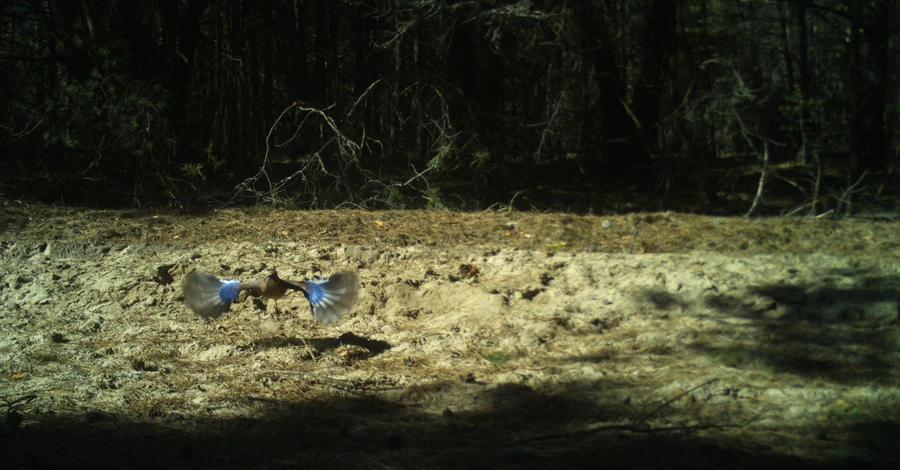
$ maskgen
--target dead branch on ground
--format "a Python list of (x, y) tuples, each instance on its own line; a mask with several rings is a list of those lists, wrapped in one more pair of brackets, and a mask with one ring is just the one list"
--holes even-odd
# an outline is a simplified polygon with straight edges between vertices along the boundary
[(618, 425), (590, 425), (585, 429), (577, 431), (545, 434), (515, 441), (503, 446), (508, 447), (534, 442), (581, 437), (608, 431), (626, 431), (636, 433), (688, 432), (693, 432), (698, 430), (713, 429), (739, 428), (744, 427), (759, 419), (762, 413), (755, 416), (742, 423), (732, 424), (724, 424), (654, 427), (644, 426), (647, 420), (679, 399), (699, 389), (719, 380), (720, 379), (710, 379), (666, 401), (651, 411), (638, 418), (634, 424)]

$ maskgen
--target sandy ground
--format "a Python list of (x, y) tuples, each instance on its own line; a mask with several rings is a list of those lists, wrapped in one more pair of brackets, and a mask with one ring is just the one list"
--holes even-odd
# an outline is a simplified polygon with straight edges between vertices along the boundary
[[(900, 463), (900, 236), (894, 221), (822, 221), (718, 219), (672, 214), (607, 218), (530, 214), (395, 212), (152, 214), (6, 206), (0, 238), (0, 399), (0, 456), (4, 468), (467, 468), (571, 468), (576, 467), (723, 468), (887, 468)], [(197, 319), (184, 305), (180, 279), (193, 268), (230, 278), (253, 278), (270, 266), (287, 279), (307, 279), (349, 269), (360, 273), (361, 297), (351, 314), (331, 325), (316, 324), (300, 294), (273, 303), (246, 296), (216, 322)]]

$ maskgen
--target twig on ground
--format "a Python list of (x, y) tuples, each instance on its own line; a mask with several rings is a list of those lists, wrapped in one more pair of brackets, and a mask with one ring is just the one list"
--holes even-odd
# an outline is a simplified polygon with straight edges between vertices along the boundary
[(757, 192), (751, 205), (744, 217), (750, 217), (757, 207), (763, 196), (768, 167), (769, 157), (769, 146), (767, 141), (764, 145), (764, 149), (760, 176), (758, 184)]
[(694, 387), (679, 394), (667, 401), (662, 404), (658, 407), (652, 411), (646, 414), (638, 420), (636, 425), (640, 425), (644, 422), (650, 417), (680, 398), (691, 393), (696, 390), (700, 388), (713, 383), (719, 380), (718, 378), (714, 378), (704, 382)]
[(21, 402), (29, 402), (39, 397), (35, 394), (30, 394), (32, 395), (27, 395), (11, 401), (8, 401), (4, 399), (0, 400), (3, 403), (0, 403), (0, 408), (4, 407), (8, 409), (12, 409), (12, 407)]
[(315, 355), (310, 347), (308, 343), (305, 339), (302, 338), (300, 339), (309, 355), (310, 355), (312, 361), (315, 362), (317, 359)]
[(629, 254), (633, 254), (634, 252), (634, 248), (637, 235), (638, 237), (639, 231), (637, 227), (635, 227), (633, 233), (630, 244), (629, 253)]
[(515, 193), (511, 199), (509, 203), (507, 208), (508, 212), (512, 212), (514, 209), (514, 202), (517, 197), (521, 194), (529, 192), (529, 190), (520, 190)]
[(738, 428), (744, 427), (758, 419), (762, 414), (761, 412), (742, 423), (734, 424), (696, 425), (684, 426), (648, 427), (643, 424), (652, 416), (682, 397), (689, 394), (698, 389), (715, 382), (720, 379), (711, 379), (677, 395), (641, 417), (634, 424), (618, 425), (601, 425), (578, 431), (569, 432), (551, 433), (514, 441), (503, 446), (508, 447), (527, 443), (584, 436), (607, 431), (627, 431), (637, 433), (655, 433), (680, 431), (685, 432), (693, 432), (698, 430), (713, 429)]
[(739, 428), (745, 427), (758, 419), (762, 415), (757, 415), (742, 423), (734, 424), (702, 425), (678, 426), (658, 427), (660, 428), (647, 427), (641, 428), (636, 425), (615, 425), (601, 426), (585, 430), (566, 433), (555, 433), (519, 440), (502, 446), (507, 447), (528, 443), (542, 441), (568, 438), (585, 436), (601, 432), (612, 431), (627, 431), (637, 433), (647, 433), (649, 434), (667, 432), (693, 432), (699, 430), (716, 429)]
[[(861, 184), (868, 175), (868, 170), (865, 170), (856, 181), (846, 188), (841, 191), (841, 195), (836, 198), (838, 202), (835, 212), (844, 216), (849, 216), (852, 208), (852, 196), (865, 190), (865, 186), (860, 187)], [(842, 204), (846, 207), (842, 212), (841, 208)]]
[(296, 374), (302, 377), (306, 377), (316, 379), (329, 386), (338, 390), (356, 393), (363, 392), (369, 392), (373, 391), (378, 392), (402, 389), (403, 387), (399, 386), (377, 387), (371, 387), (370, 384), (374, 383), (372, 377), (363, 381), (353, 380), (339, 379), (309, 372), (285, 370), (268, 370), (268, 372), (290, 374)]

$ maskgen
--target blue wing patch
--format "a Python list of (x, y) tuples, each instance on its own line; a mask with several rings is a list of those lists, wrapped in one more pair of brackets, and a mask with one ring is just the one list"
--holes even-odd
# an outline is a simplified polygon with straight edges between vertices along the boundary
[(324, 279), (305, 281), (306, 288), (304, 292), (310, 303), (312, 313), (319, 322), (329, 323), (340, 318), (351, 309), (357, 298), (358, 293), (357, 286), (357, 278), (355, 273), (336, 273), (328, 278)]
[(219, 281), (221, 286), (218, 291), (218, 295), (220, 300), (225, 303), (230, 303), (236, 300), (240, 293), (240, 291), (237, 287), (240, 282), (239, 280), (223, 279)]

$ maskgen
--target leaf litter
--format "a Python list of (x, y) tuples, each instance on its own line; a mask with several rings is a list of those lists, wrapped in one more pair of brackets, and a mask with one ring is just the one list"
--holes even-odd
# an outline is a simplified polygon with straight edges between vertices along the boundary
[[(892, 221), (716, 218), (670, 213), (602, 217), (508, 212), (217, 211), (199, 215), (57, 208), (8, 204), (2, 211), (0, 298), (0, 398), (17, 406), (1, 410), (18, 423), (2, 445), (4, 461), (62, 467), (129, 462), (174, 467), (279, 468), (283, 467), (438, 468), (466, 466), (554, 468), (596, 464), (702, 468), (724, 460), (740, 468), (790, 464), (807, 467), (894, 463), (900, 399), (900, 237)], [(315, 324), (301, 295), (282, 298), (275, 309), (251, 296), (243, 297), (219, 321), (204, 322), (184, 307), (180, 281), (193, 268), (232, 278), (253, 278), (269, 266), (289, 279), (316, 277), (351, 268), (360, 274), (360, 299), (350, 314), (332, 325)]]

